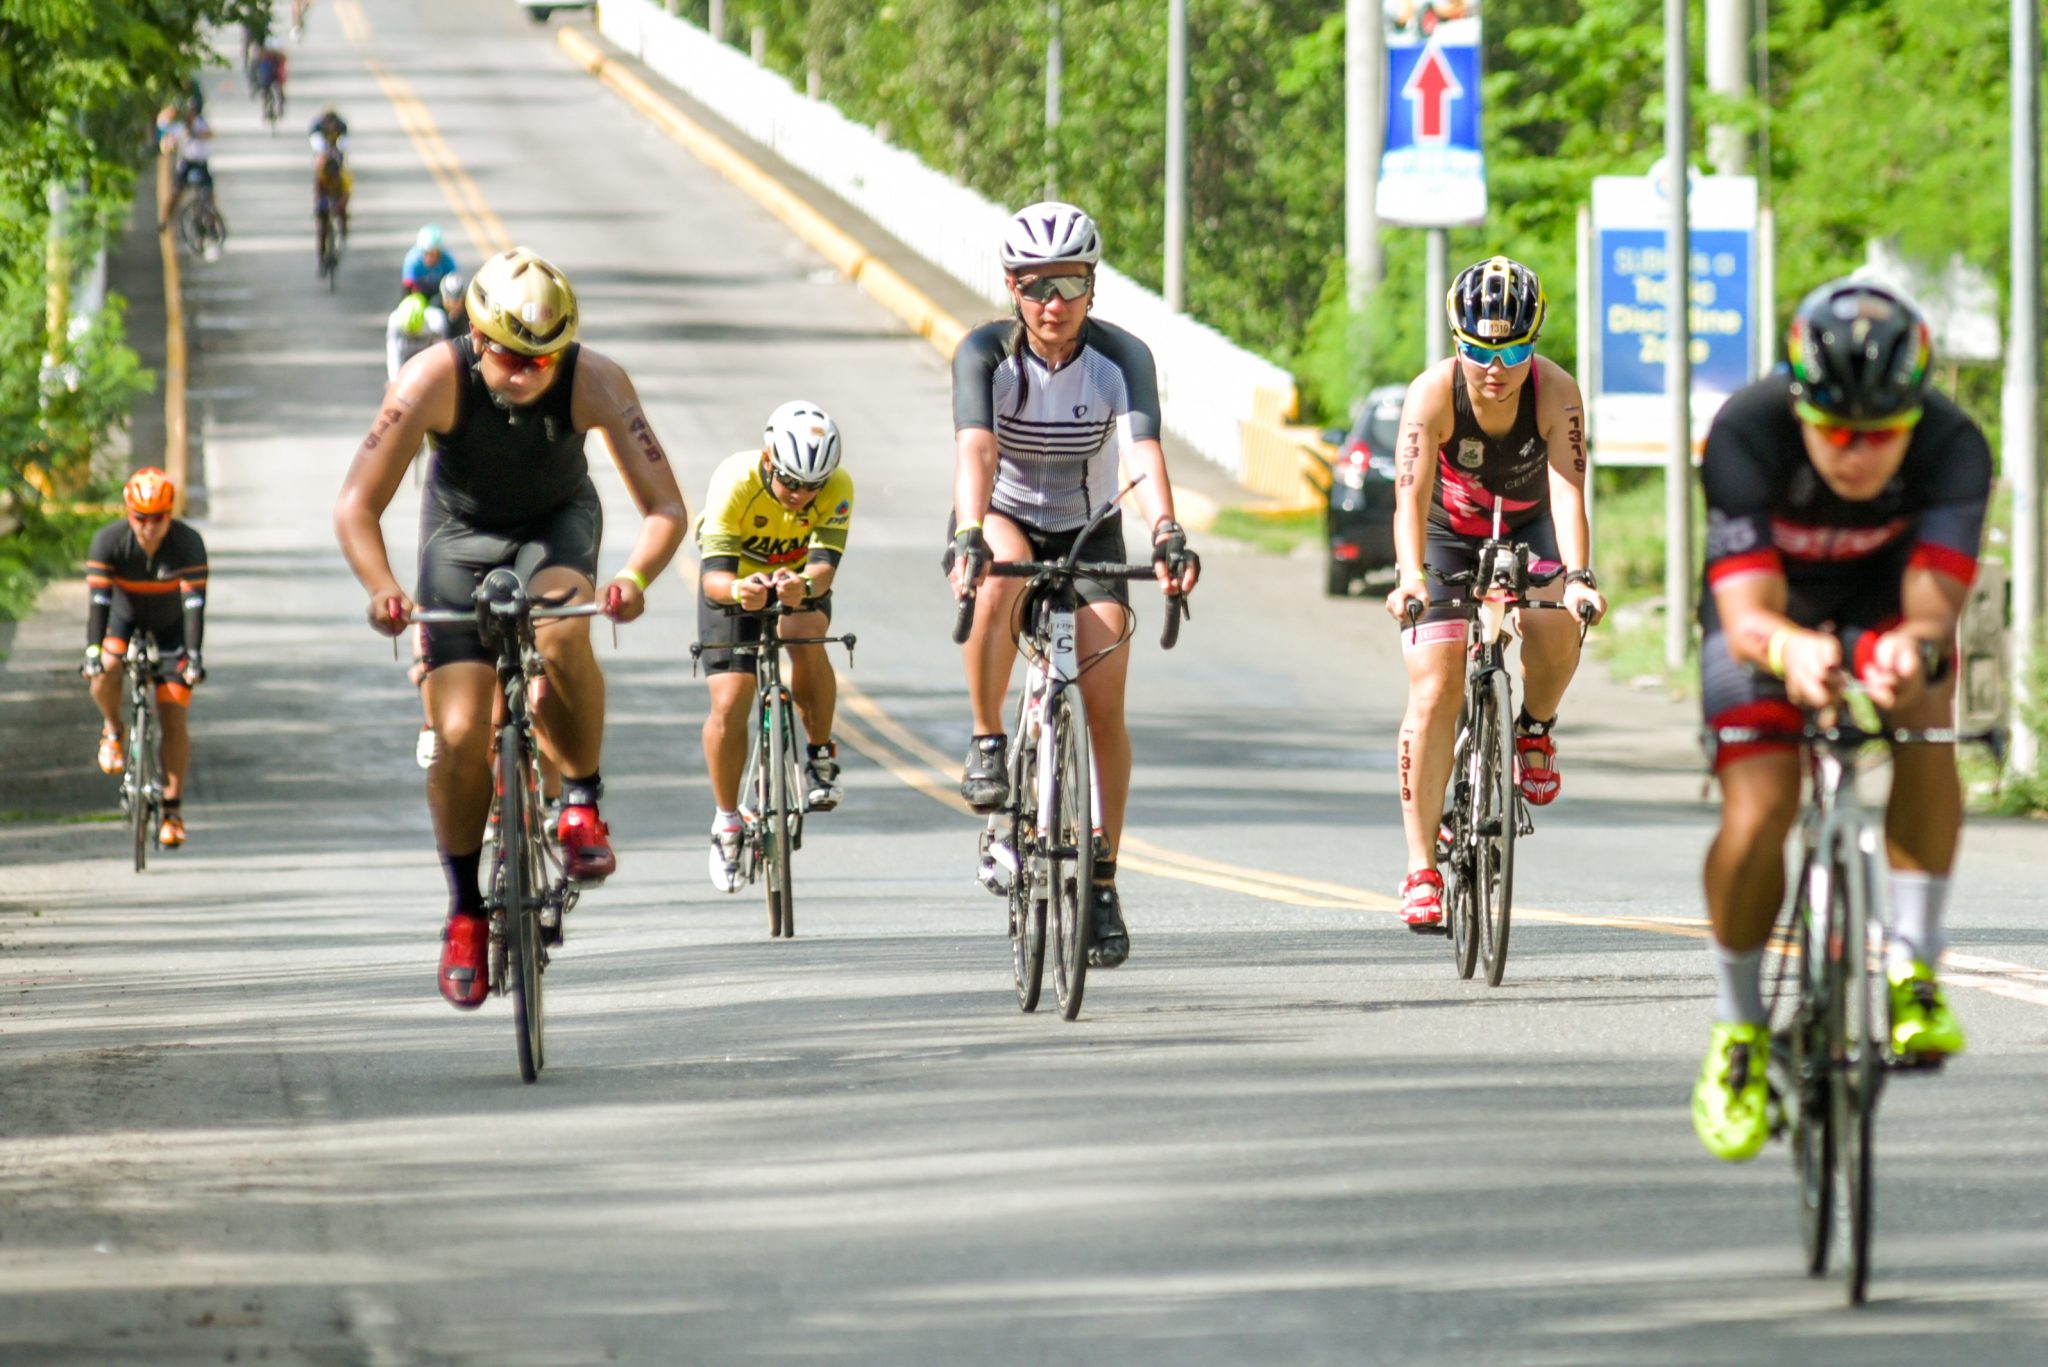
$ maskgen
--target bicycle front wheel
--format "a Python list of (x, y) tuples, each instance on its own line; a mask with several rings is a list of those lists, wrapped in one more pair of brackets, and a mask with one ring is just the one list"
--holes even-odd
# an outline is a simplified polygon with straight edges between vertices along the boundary
[(1453, 765), (1453, 782), (1446, 815), (1453, 836), (1449, 849), (1439, 848), (1439, 870), (1444, 877), (1444, 896), (1456, 971), (1462, 981), (1473, 977), (1478, 960), (1480, 936), (1472, 832), (1473, 826), (1472, 739), (1469, 727), (1461, 727)]
[(1092, 773), (1085, 713), (1076, 688), (1062, 689), (1049, 716), (1053, 770), (1049, 809), (1041, 815), (1041, 823), (1049, 828), (1044, 854), (1047, 882), (1043, 895), (1048, 900), (1053, 922), (1056, 991), (1064, 1020), (1071, 1021), (1078, 1016), (1084, 993), (1093, 925), (1089, 894), (1092, 870)]
[(1831, 1246), (1836, 1155), (1831, 1089), (1831, 1040), (1835, 1032), (1831, 1019), (1838, 1009), (1817, 911), (1824, 912), (1830, 903), (1830, 883), (1825, 863), (1813, 858), (1804, 865), (1779, 950), (1796, 958), (1798, 993), (1782, 1029), (1773, 1029), (1773, 1048), (1785, 1053), (1783, 1094), (1791, 1109), (1791, 1147), (1799, 1189), (1801, 1231), (1809, 1276), (1821, 1276), (1827, 1271)]
[(1473, 725), (1474, 740), (1471, 776), (1477, 841), (1473, 853), (1474, 881), (1487, 983), (1492, 987), (1501, 984), (1507, 959), (1517, 814), (1509, 687), (1506, 672), (1495, 670), (1483, 687)]
[(767, 897), (772, 938), (793, 938), (793, 890), (791, 880), (791, 856), (797, 821), (790, 740), (791, 699), (786, 689), (770, 693), (762, 721), (767, 739), (764, 771), (767, 787), (762, 815)]
[(1831, 1109), (1837, 1154), (1835, 1198), (1843, 1258), (1844, 1287), (1849, 1304), (1862, 1304), (1867, 1294), (1873, 1213), (1872, 1150), (1875, 1111), (1883, 1076), (1883, 1042), (1888, 1011), (1879, 1007), (1872, 965), (1874, 952), (1870, 906), (1871, 859), (1845, 840), (1834, 866), (1834, 928), (1829, 949), (1839, 999), (1836, 1067), (1832, 1068)]
[(525, 738), (516, 726), (507, 726), (500, 731), (498, 748), (500, 825), (499, 844), (502, 879), (504, 930), (507, 946), (507, 974), (513, 1000), (519, 1072), (524, 1083), (535, 1082), (544, 1063), (544, 1013), (541, 983), (541, 932), (538, 913), (544, 890), (538, 875), (540, 864), (537, 842), (544, 837), (526, 773)]
[(134, 710), (128, 733), (125, 783), (132, 796), (128, 802), (133, 850), (133, 870), (138, 873), (145, 871), (149, 846), (153, 833), (151, 829), (152, 803), (150, 799), (151, 772), (149, 764), (150, 746), (150, 715), (146, 706), (137, 706)]
[(1043, 890), (1033, 885), (1028, 849), (1034, 825), (1036, 768), (1035, 749), (1027, 744), (1017, 747), (1018, 760), (1011, 772), (1012, 805), (1007, 818), (998, 816), (998, 829), (1007, 829), (1010, 853), (1015, 865), (1009, 889), (1009, 925), (1013, 954), (1013, 973), (1020, 1009), (1028, 1014), (1036, 1009), (1041, 996), (1046, 943), (1047, 913)]

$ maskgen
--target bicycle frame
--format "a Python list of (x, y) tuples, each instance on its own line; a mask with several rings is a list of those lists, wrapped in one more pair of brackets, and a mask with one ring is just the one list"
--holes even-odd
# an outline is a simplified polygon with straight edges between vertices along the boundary
[(164, 778), (161, 759), (162, 725), (156, 694), (162, 660), (152, 632), (137, 629), (131, 637), (124, 664), (124, 713), (128, 719), (127, 760), (122, 776), (119, 799), (132, 824), (134, 869), (140, 873), (146, 866), (147, 849), (157, 848), (164, 798)]

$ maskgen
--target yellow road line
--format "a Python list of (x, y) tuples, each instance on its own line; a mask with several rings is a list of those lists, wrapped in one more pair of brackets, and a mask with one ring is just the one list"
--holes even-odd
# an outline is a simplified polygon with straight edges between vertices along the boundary
[(346, 37), (352, 42), (360, 46), (367, 46), (372, 39), (371, 25), (356, 0), (336, 0), (334, 10)]
[(608, 58), (597, 45), (573, 28), (558, 30), (557, 44), (572, 61), (592, 74), (684, 148), (747, 194), (870, 296), (949, 358), (968, 328), (855, 239), (727, 143), (694, 120), (629, 70)]

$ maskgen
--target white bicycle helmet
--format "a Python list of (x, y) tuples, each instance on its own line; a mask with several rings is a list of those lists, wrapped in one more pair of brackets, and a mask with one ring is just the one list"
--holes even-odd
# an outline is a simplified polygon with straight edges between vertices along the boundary
[(1099, 263), (1103, 254), (1100, 236), (1094, 220), (1076, 206), (1058, 201), (1043, 201), (1018, 211), (1006, 225), (1000, 255), (1005, 270), (1016, 272), (1055, 262), (1080, 262), (1092, 267)]
[(805, 400), (793, 400), (778, 407), (769, 417), (764, 429), (764, 444), (772, 469), (789, 484), (820, 485), (839, 468), (841, 457), (841, 438), (836, 424), (820, 407)]

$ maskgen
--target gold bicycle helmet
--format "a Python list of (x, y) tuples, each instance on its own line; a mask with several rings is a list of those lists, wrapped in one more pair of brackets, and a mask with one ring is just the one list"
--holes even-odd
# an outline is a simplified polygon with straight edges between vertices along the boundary
[(465, 301), (470, 323), (483, 335), (510, 350), (530, 357), (560, 353), (576, 338), (579, 316), (574, 290), (560, 270), (528, 248), (518, 247), (493, 255), (477, 269), (469, 285)]

